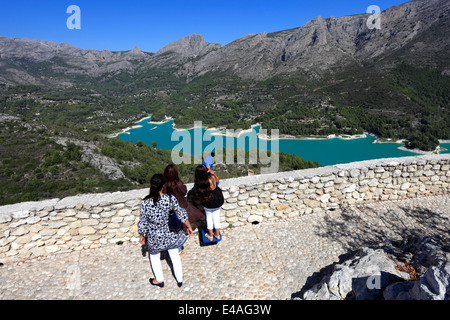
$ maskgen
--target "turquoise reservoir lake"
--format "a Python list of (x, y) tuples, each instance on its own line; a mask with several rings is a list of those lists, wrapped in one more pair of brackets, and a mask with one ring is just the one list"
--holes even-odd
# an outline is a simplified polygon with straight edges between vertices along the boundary
[[(373, 136), (367, 134), (364, 138), (344, 139), (340, 138), (320, 139), (279, 139), (279, 151), (300, 156), (306, 160), (316, 161), (324, 166), (365, 160), (385, 158), (410, 156), (419, 154), (397, 149), (402, 143), (372, 143), (377, 139)], [(179, 131), (179, 134), (189, 135), (190, 139), (185, 141), (181, 138), (172, 139), (172, 134), (177, 130), (173, 128), (174, 120), (169, 120), (162, 123), (151, 123), (149, 117), (138, 122), (139, 127), (135, 127), (117, 135), (120, 140), (136, 142), (141, 141), (149, 145), (154, 141), (157, 143), (157, 148), (169, 150), (176, 149), (181, 150), (183, 145), (183, 151), (197, 156), (201, 154), (207, 146), (218, 143), (226, 147), (238, 147), (238, 143), (245, 143), (245, 151), (249, 150), (249, 141), (254, 141), (259, 149), (271, 150), (271, 142), (258, 138), (259, 126), (255, 126), (250, 130), (244, 132), (238, 137), (226, 137), (217, 133), (221, 130), (206, 130), (202, 128), (195, 128)], [(444, 143), (440, 145), (450, 151), (450, 143)], [(185, 146), (186, 142), (190, 142), (188, 150)], [(268, 130), (269, 136), (272, 131)], [(444, 151), (443, 153), (449, 153), (449, 151)]]

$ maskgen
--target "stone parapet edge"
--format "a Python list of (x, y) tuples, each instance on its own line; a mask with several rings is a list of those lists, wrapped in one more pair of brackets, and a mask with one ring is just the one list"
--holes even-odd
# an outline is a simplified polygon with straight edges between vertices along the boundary
[[(300, 170), (234, 178), (227, 179), (220, 182), (220, 186), (224, 191), (232, 186), (247, 186), (258, 185), (283, 179), (292, 179), (296, 180), (303, 179), (308, 179), (317, 176), (322, 176), (335, 173), (344, 170), (348, 170), (366, 168), (373, 168), (381, 166), (387, 166), (408, 165), (415, 164), (419, 161), (433, 161), (450, 160), (450, 154), (444, 154), (440, 155), (427, 155), (379, 159), (362, 161)], [(61, 199), (57, 198), (34, 202), (26, 202), (9, 205), (0, 206), (0, 222), (15, 213), (27, 210), (39, 211), (51, 206), (55, 210), (72, 209), (78, 204), (97, 206), (104, 202), (115, 203), (122, 203), (131, 200), (141, 199), (148, 194), (148, 188), (120, 192), (93, 194), (86, 194), (68, 197)], [(193, 184), (186, 184), (188, 190), (192, 188)]]

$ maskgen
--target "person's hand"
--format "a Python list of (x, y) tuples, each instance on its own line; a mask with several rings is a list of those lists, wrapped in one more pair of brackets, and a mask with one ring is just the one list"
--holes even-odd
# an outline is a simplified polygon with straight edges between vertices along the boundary
[(186, 226), (186, 231), (188, 235), (188, 237), (191, 237), (193, 234), (192, 228), (190, 223), (189, 220), (186, 220), (184, 224), (185, 228)]
[(140, 235), (139, 238), (139, 244), (144, 245), (145, 245), (145, 237), (142, 235)]

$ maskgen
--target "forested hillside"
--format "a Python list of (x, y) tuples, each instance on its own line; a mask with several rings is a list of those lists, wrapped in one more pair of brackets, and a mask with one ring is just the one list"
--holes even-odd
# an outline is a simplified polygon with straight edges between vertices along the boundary
[[(123, 52), (83, 50), (66, 43), (0, 37), (0, 162), (0, 197), (2, 204), (91, 192), (114, 191), (147, 186), (150, 174), (161, 171), (170, 161), (170, 153), (141, 143), (135, 144), (110, 139), (111, 135), (135, 124), (138, 120), (150, 115), (155, 122), (170, 116), (178, 128), (191, 127), (195, 121), (202, 121), (203, 126), (247, 129), (257, 122), (265, 129), (278, 129), (280, 133), (295, 136), (353, 135), (368, 131), (384, 139), (405, 140), (407, 147), (435, 151), (440, 139), (450, 139), (450, 6), (447, 0), (414, 0), (382, 11), (381, 29), (369, 29), (366, 23), (369, 14), (325, 18), (317, 17), (297, 28), (270, 33), (261, 32), (244, 36), (224, 46), (205, 42), (203, 36), (193, 35), (174, 41), (155, 53), (143, 52), (137, 48)], [(319, 164), (295, 156), (281, 155), (281, 171), (319, 166)], [(217, 167), (222, 178), (247, 174), (248, 168), (258, 172), (259, 166), (246, 165)], [(104, 159), (121, 178), (113, 179), (100, 169)], [(186, 183), (192, 179), (192, 166), (182, 166), (181, 170)], [(60, 139), (68, 139), (74, 144), (61, 145)]]

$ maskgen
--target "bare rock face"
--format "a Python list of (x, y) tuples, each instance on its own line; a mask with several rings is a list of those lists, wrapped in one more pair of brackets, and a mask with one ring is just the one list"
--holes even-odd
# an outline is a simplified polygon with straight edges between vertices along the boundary
[(135, 56), (139, 56), (141, 57), (145, 56), (145, 53), (141, 51), (139, 47), (135, 46), (137, 47), (132, 48), (134, 49), (130, 51), (130, 54)]
[[(210, 72), (224, 72), (246, 79), (262, 80), (277, 76), (299, 76), (315, 79), (324, 79), (352, 65), (365, 66), (388, 65), (399, 56), (403, 59), (427, 64), (432, 67), (436, 55), (448, 62), (448, 58), (445, 54), (450, 48), (450, 39), (448, 35), (450, 27), (450, 2), (446, 0), (416, 0), (386, 9), (380, 15), (380, 28), (369, 27), (368, 22), (373, 16), (365, 13), (350, 16), (322, 18), (316, 17), (301, 27), (272, 33), (256, 33), (239, 38), (225, 46), (206, 42), (202, 35), (193, 34), (177, 40), (165, 46), (154, 54), (142, 52), (139, 48), (121, 52), (83, 50), (66, 43), (59, 44), (46, 41), (0, 37), (0, 82), (17, 83), (41, 84), (42, 71), (47, 70), (52, 73), (51, 85), (59, 85), (72, 82), (71, 75), (83, 75), (93, 77), (111, 76), (123, 72), (134, 74), (154, 68), (172, 68), (177, 65), (176, 75), (190, 80)], [(62, 81), (61, 74), (68, 76)], [(39, 68), (29, 67), (36, 64)], [(447, 64), (440, 67), (448, 68)]]
[[(104, 50), (98, 51), (90, 49), (86, 50), (80, 49), (66, 43), (62, 43), (58, 44), (54, 42), (35, 40), (0, 37), (0, 82), (14, 84), (14, 83), (35, 84), (35, 85), (63, 87), (72, 86), (74, 75), (82, 76), (97, 77), (105, 75), (113, 75), (122, 72), (134, 73), (137, 67), (148, 61), (151, 55), (143, 52), (136, 46), (133, 50), (121, 52), (112, 52), (108, 50)], [(131, 64), (130, 60), (141, 62), (137, 64)]]
[(396, 263), (381, 249), (362, 248), (353, 258), (335, 266), (332, 274), (326, 277), (319, 283), (309, 290), (304, 293), (303, 299), (308, 300), (340, 300), (345, 299), (368, 300), (376, 300), (382, 293), (384, 288), (391, 283), (409, 279), (408, 274), (401, 272), (395, 269)]
[(168, 52), (172, 52), (180, 55), (183, 57), (195, 57), (200, 54), (205, 53), (212, 49), (212, 48), (221, 47), (221, 45), (209, 43), (205, 42), (204, 37), (201, 35), (194, 34), (177, 40), (167, 45), (161, 49), (156, 52), (156, 55), (161, 55)]
[[(339, 264), (335, 265), (330, 273), (324, 276), (320, 281), (304, 292), (302, 298), (306, 300), (340, 300), (344, 299), (355, 300), (450, 300), (450, 254), (447, 247), (436, 239), (429, 237), (413, 237), (395, 246), (388, 242), (384, 248), (374, 249), (365, 247), (360, 250), (352, 257)], [(408, 264), (401, 260), (409, 260)], [(415, 279), (410, 278), (413, 273)]]
[[(223, 47), (205, 54), (194, 63), (184, 65), (192, 73), (201, 75), (209, 71), (227, 70), (244, 78), (261, 80), (278, 75), (288, 75), (301, 74), (314, 78), (319, 77), (332, 73), (334, 69), (342, 69), (351, 64), (364, 65), (373, 64), (414, 42), (421, 35), (425, 34), (437, 21), (447, 21), (450, 17), (449, 13), (450, 5), (448, 1), (436, 0), (432, 1), (413, 1), (384, 10), (380, 15), (381, 29), (368, 28), (369, 13), (350, 16), (323, 18), (319, 16), (298, 28), (268, 34), (264, 33), (252, 34), (242, 37)], [(438, 47), (442, 50), (450, 45), (450, 41), (447, 36), (446, 39), (433, 39)], [(429, 50), (422, 46), (421, 51)]]
[(100, 154), (95, 152), (96, 146), (87, 142), (72, 139), (64, 138), (56, 138), (55, 142), (61, 145), (66, 146), (69, 141), (77, 145), (82, 147), (82, 152), (81, 161), (89, 163), (98, 170), (109, 177), (112, 180), (116, 180), (122, 178), (126, 178), (120, 167), (118, 163), (113, 159)]

